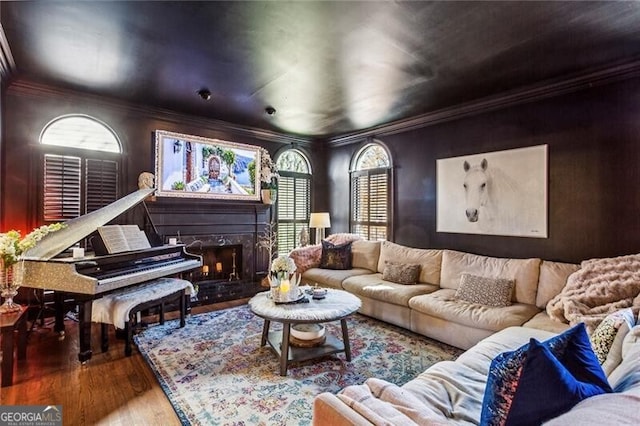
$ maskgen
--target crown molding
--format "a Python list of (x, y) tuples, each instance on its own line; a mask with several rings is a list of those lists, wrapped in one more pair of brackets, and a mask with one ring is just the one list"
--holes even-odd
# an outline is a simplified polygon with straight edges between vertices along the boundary
[(180, 125), (187, 125), (213, 131), (225, 131), (235, 134), (271, 142), (275, 142), (284, 145), (293, 145), (308, 146), (312, 144), (312, 139), (257, 128), (240, 126), (220, 120), (184, 114), (167, 109), (130, 103), (106, 97), (69, 89), (64, 89), (23, 79), (15, 79), (7, 86), (7, 93), (25, 97), (26, 96), (36, 99), (47, 99), (53, 97), (67, 97), (71, 96), (78, 97), (104, 107), (127, 114), (131, 112)]
[(401, 120), (360, 131), (328, 139), (328, 146), (335, 147), (360, 142), (369, 137), (377, 137), (390, 135), (430, 126), (505, 108), (558, 96), (635, 77), (640, 76), (640, 58), (630, 62), (620, 63), (601, 69), (575, 75), (568, 78), (551, 80), (538, 84), (450, 107), (444, 108), (407, 119)]
[(15, 73), (16, 65), (12, 54), (9, 45), (4, 29), (0, 22), (0, 81), (8, 79), (11, 75)]

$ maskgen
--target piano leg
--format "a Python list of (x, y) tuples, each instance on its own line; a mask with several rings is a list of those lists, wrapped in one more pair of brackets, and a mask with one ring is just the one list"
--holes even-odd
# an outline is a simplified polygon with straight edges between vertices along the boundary
[(80, 350), (78, 356), (81, 363), (85, 363), (90, 360), (92, 356), (91, 343), (91, 327), (92, 307), (93, 299), (88, 299), (86, 300), (78, 300), (79, 304), (79, 313), (78, 317), (79, 323), (78, 325), (79, 329), (79, 342)]
[(59, 340), (63, 340), (65, 336), (65, 326), (64, 324), (65, 312), (64, 308), (65, 292), (55, 291), (54, 294), (55, 320), (54, 331), (59, 334)]

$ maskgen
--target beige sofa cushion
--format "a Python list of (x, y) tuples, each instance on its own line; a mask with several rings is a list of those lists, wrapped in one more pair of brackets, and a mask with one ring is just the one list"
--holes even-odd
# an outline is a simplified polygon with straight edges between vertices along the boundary
[(462, 273), (467, 273), (484, 277), (514, 279), (515, 284), (512, 301), (521, 303), (535, 305), (541, 259), (536, 258), (524, 259), (495, 258), (450, 250), (444, 250), (442, 257), (442, 265), (440, 281), (440, 287), (448, 289), (458, 289)]
[(358, 268), (354, 268), (345, 270), (337, 270), (318, 268), (311, 268), (302, 275), (301, 283), (303, 284), (327, 286), (333, 288), (342, 289), (342, 283), (346, 278), (359, 275), (371, 274), (370, 270)]
[(442, 289), (432, 293), (414, 297), (409, 302), (410, 308), (419, 312), (448, 321), (472, 327), (493, 331), (498, 331), (511, 326), (520, 326), (533, 317), (539, 310), (535, 305), (518, 303), (505, 307), (494, 307), (466, 302), (455, 298), (455, 290), (449, 289)]
[(442, 250), (412, 248), (400, 245), (385, 240), (381, 244), (380, 255), (377, 267), (377, 272), (383, 273), (386, 261), (410, 263), (411, 264), (420, 264), (421, 268), (419, 282), (437, 285), (440, 285), (440, 272), (442, 257)]
[(358, 240), (352, 243), (352, 264), (353, 268), (358, 268), (367, 269), (373, 272), (377, 272), (377, 267), (380, 254), (381, 242), (379, 241)]
[(423, 284), (405, 285), (383, 280), (380, 273), (356, 276), (345, 279), (342, 284), (344, 289), (358, 296), (364, 296), (373, 299), (407, 307), (410, 299), (415, 296), (429, 293), (437, 290), (438, 286), (427, 284)]
[(561, 333), (567, 330), (571, 326), (567, 323), (564, 323), (551, 318), (545, 311), (538, 313), (530, 320), (523, 324), (524, 327), (533, 328), (537, 329), (544, 330), (556, 333)]
[(540, 272), (538, 288), (536, 299), (536, 304), (539, 308), (544, 309), (549, 301), (558, 294), (566, 284), (568, 276), (579, 269), (580, 265), (567, 263), (556, 262), (543, 260), (540, 266)]

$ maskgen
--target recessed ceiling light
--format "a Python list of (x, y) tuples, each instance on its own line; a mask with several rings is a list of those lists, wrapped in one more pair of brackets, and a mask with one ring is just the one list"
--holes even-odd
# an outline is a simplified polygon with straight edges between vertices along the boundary
[(276, 111), (276, 109), (275, 108), (271, 106), (267, 106), (265, 109), (266, 114), (270, 116), (271, 116), (275, 115)]
[(202, 99), (206, 101), (210, 100), (211, 98), (211, 93), (208, 88), (203, 88), (199, 90), (198, 89), (197, 93), (200, 97)]

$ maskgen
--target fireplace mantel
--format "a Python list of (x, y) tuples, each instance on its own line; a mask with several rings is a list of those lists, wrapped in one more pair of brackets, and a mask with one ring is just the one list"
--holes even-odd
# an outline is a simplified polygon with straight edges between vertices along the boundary
[(243, 264), (243, 280), (258, 281), (267, 273), (269, 266), (268, 255), (262, 250), (257, 250), (256, 245), (259, 235), (264, 232), (267, 226), (273, 219), (273, 210), (270, 205), (252, 202), (226, 202), (206, 200), (162, 197), (145, 201), (144, 206), (147, 211), (155, 232), (167, 243), (170, 238), (177, 238), (185, 243), (190, 243), (196, 240), (208, 241), (227, 240), (236, 240), (240, 234), (246, 239), (243, 251), (250, 251), (243, 256), (250, 261)]

